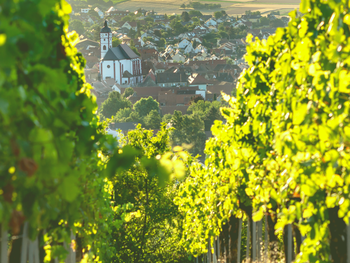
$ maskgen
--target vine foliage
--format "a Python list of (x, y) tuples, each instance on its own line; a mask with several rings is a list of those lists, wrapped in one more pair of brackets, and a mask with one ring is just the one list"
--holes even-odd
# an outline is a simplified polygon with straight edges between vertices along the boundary
[(207, 156), (205, 167), (195, 167), (192, 171), (192, 175), (182, 187), (176, 201), (186, 214), (184, 242), (193, 253), (204, 253), (206, 238), (218, 235), (223, 223), (227, 222), (230, 216), (240, 217), (244, 215), (258, 222), (266, 212), (273, 218), (276, 233), (282, 231), (287, 224), (293, 224), (305, 238), (301, 246), (301, 250), (296, 258), (296, 262), (330, 262), (330, 254), (334, 262), (345, 262), (346, 252), (345, 224), (350, 216), (349, 186), (350, 182), (349, 172), (350, 150), (349, 95), (350, 91), (349, 56), (350, 18), (348, 1), (343, 0), (339, 1), (302, 0), (300, 10), (304, 15), (298, 16), (296, 10), (290, 13), (291, 20), (286, 28), (278, 28), (275, 34), (266, 40), (247, 38), (248, 44), (246, 58), (250, 68), (243, 72), (238, 83), (236, 98), (225, 96), (231, 107), (220, 109), (227, 123), (216, 121), (211, 130), (215, 136), (207, 142), (205, 152)]

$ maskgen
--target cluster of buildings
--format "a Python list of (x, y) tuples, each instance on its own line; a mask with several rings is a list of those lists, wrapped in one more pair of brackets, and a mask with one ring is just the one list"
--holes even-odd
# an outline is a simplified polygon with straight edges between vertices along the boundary
[(163, 61), (157, 60), (158, 54), (150, 55), (146, 60), (138, 55), (125, 43), (121, 44), (116, 47), (112, 47), (111, 43), (112, 39), (112, 33), (106, 21), (101, 30), (99, 47), (90, 41), (83, 41), (77, 44), (78, 49), (89, 50), (98, 54), (98, 49), (101, 58), (90, 68), (85, 68), (86, 80), (94, 87), (93, 92), (96, 96), (99, 104), (108, 97), (109, 92), (115, 90), (121, 93), (128, 87), (133, 87), (135, 93), (128, 99), (133, 103), (142, 98), (146, 98), (151, 96), (160, 103), (162, 114), (172, 113), (176, 110), (180, 110), (185, 114), (191, 100), (200, 95), (203, 99), (211, 101), (220, 99), (221, 92), (231, 94), (235, 86), (235, 82), (243, 69), (237, 65), (229, 64), (223, 59), (197, 60), (189, 60), (184, 63)]
[[(139, 21), (131, 22), (121, 22), (121, 18), (129, 14), (129, 11), (119, 11), (112, 7), (105, 12), (94, 10), (102, 18), (107, 18), (100, 32), (100, 41), (94, 41), (87, 39), (82, 39), (76, 46), (83, 55), (87, 61), (85, 70), (87, 81), (92, 85), (99, 104), (107, 98), (109, 91), (116, 90), (123, 93), (126, 87), (132, 87), (136, 93), (129, 98), (133, 103), (144, 97), (151, 96), (159, 102), (162, 114), (171, 113), (175, 110), (179, 110), (185, 113), (191, 100), (198, 96), (210, 101), (219, 100), (222, 92), (229, 94), (233, 93), (238, 78), (243, 69), (248, 67), (242, 59), (233, 59), (238, 51), (245, 50), (246, 43), (244, 39), (219, 39), (214, 47), (209, 49), (203, 45), (203, 36), (213, 31), (217, 31), (220, 23), (229, 23), (234, 27), (244, 26), (252, 35), (262, 38), (266, 38), (276, 30), (268, 28), (256, 30), (252, 28), (252, 23), (260, 16), (243, 16), (239, 19), (225, 15), (219, 19), (215, 19), (210, 15), (201, 16), (202, 23), (194, 27), (192, 31), (183, 33), (165, 39), (169, 44), (159, 47), (160, 38), (156, 31), (171, 29), (169, 20), (166, 16), (142, 9), (135, 12), (141, 12), (143, 16), (138, 16)], [(141, 19), (147, 16), (151, 17), (156, 22), (154, 26), (142, 33), (140, 38), (132, 38), (128, 36), (130, 30), (137, 31), (140, 25), (146, 21)], [(112, 47), (112, 37), (118, 37), (123, 42), (118, 47)], [(139, 55), (134, 52), (130, 46), (131, 42), (137, 48)], [(88, 9), (81, 9), (82, 13), (89, 13)], [(182, 24), (193, 23), (191, 20)], [(120, 25), (117, 30), (114, 25)]]

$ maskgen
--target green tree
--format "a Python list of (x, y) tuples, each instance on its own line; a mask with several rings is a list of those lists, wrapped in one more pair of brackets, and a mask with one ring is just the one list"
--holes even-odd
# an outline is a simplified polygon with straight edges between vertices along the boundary
[(172, 117), (172, 114), (168, 114), (170, 113), (166, 114), (162, 117), (162, 122), (166, 123), (167, 124), (171, 121)]
[(205, 138), (206, 138), (204, 130), (204, 123), (201, 119), (194, 115), (188, 116), (190, 115), (184, 115), (179, 111), (175, 111), (171, 120), (171, 125), (174, 129), (170, 135), (170, 140), (173, 146), (191, 145), (190, 146), (189, 152), (194, 155), (198, 154), (203, 155), (203, 152), (205, 144)]
[(154, 33), (156, 36), (161, 37), (162, 35), (162, 34), (161, 30), (155, 30)]
[(210, 131), (212, 126), (213, 125), (215, 120), (222, 120), (224, 119), (221, 114), (219, 109), (217, 107), (213, 106), (211, 106), (204, 117), (205, 132), (206, 131)]
[(140, 56), (140, 54), (138, 50), (135, 46), (134, 42), (131, 38), (130, 44), (130, 48), (134, 51), (134, 53)]
[(191, 10), (189, 13), (189, 14), (191, 17), (195, 17), (199, 18), (203, 15), (200, 11), (196, 10)]
[(119, 38), (115, 37), (112, 37), (112, 47), (116, 47), (122, 43), (122, 42)]
[(131, 28), (128, 33), (128, 36), (131, 38), (135, 38), (135, 37), (137, 33), (137, 31), (135, 31), (135, 30)]
[(122, 97), (127, 98), (132, 95), (134, 94), (134, 89), (131, 87), (127, 87), (129, 88), (126, 88), (122, 96)]
[(271, 22), (269, 23), (271, 27), (284, 27), (285, 25), (283, 21), (284, 20), (278, 19), (274, 19), (269, 21)]
[(130, 116), (132, 113), (132, 109), (130, 108), (126, 108), (122, 109), (119, 109), (115, 115), (113, 119), (114, 122), (119, 123), (132, 122), (132, 118)]
[(95, 19), (100, 20), (100, 17), (96, 11), (93, 10), (95, 9), (91, 9), (88, 11), (88, 15), (95, 18)]
[(165, 47), (166, 43), (166, 42), (165, 38), (161, 38), (160, 41), (157, 42), (157, 45), (160, 47)]
[(114, 115), (121, 109), (127, 108), (131, 108), (132, 105), (130, 101), (125, 98), (122, 97), (119, 92), (115, 91), (113, 91), (109, 93), (108, 97), (102, 104), (99, 110), (99, 114), (104, 118), (110, 118)]
[(210, 102), (208, 101), (200, 100), (195, 103), (191, 103), (187, 111), (190, 115), (191, 114), (197, 118), (201, 119), (204, 123), (205, 127), (205, 131), (209, 131), (215, 120), (222, 120), (224, 119), (220, 112), (220, 107), (224, 106), (221, 102), (217, 101)]
[(186, 30), (186, 28), (182, 25), (180, 20), (174, 19), (170, 22), (170, 25), (174, 32), (172, 33), (176, 35), (177, 35), (181, 33), (184, 33)]
[[(122, 206), (131, 211), (120, 229), (111, 225), (111, 234), (114, 238), (112, 245), (115, 252), (111, 256), (109, 262), (164, 262), (185, 263), (193, 261), (185, 251), (180, 243), (182, 215), (178, 212), (178, 208), (174, 204), (173, 199), (176, 195), (178, 187), (178, 183), (171, 181), (164, 187), (159, 186), (156, 174), (149, 172), (137, 164), (141, 163), (151, 166), (155, 165), (149, 158), (161, 155), (170, 150), (168, 140), (168, 131), (164, 125), (155, 137), (152, 131), (143, 129), (139, 125), (136, 130), (128, 133), (127, 141), (129, 145), (139, 150), (139, 156), (136, 160), (136, 164), (126, 171), (112, 179), (114, 194), (115, 219), (117, 223), (123, 215)], [(185, 166), (179, 167), (183, 170)]]
[(183, 22), (187, 22), (190, 21), (191, 18), (190, 17), (188, 13), (189, 12), (184, 11), (183, 13), (182, 11), (181, 18)]
[(153, 110), (155, 110), (159, 112), (159, 103), (150, 96), (146, 99), (147, 98), (142, 98), (134, 104), (133, 109), (134, 107), (135, 112), (136, 112), (142, 117), (147, 115)]
[(214, 11), (214, 15), (215, 19), (218, 19), (222, 17), (223, 16), (225, 15), (223, 14), (226, 14), (224, 10), (224, 12), (220, 11), (216, 11), (215, 13)]
[(269, 25), (270, 21), (271, 20), (267, 17), (261, 17), (260, 20), (260, 25)]
[(146, 129), (159, 129), (161, 124), (162, 118), (160, 117), (159, 110), (153, 110), (146, 116), (145, 116), (144, 120), (144, 124)]
[(85, 30), (83, 23), (79, 20), (73, 20), (70, 22), (69, 29), (71, 31), (75, 31), (80, 35), (84, 34)]

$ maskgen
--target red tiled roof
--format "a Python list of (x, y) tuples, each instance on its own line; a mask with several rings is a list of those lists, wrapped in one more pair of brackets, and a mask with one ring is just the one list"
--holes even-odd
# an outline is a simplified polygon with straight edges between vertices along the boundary
[(223, 92), (229, 95), (231, 95), (231, 93), (235, 87), (236, 86), (232, 83), (228, 82), (221, 82), (215, 85), (207, 86), (207, 91), (211, 93), (219, 95)]
[(189, 61), (187, 65), (187, 62), (186, 65), (191, 66), (191, 67), (195, 65), (199, 66), (201, 65), (205, 65), (211, 67), (213, 69), (219, 64), (226, 64), (226, 60), (206, 60), (202, 61)]
[(188, 110), (189, 105), (184, 105), (182, 106), (163, 106), (159, 107), (161, 108), (162, 115), (169, 114), (167, 113), (174, 114), (174, 113), (175, 110), (180, 111), (183, 113), (181, 114), (186, 114), (187, 112), (187, 108)]

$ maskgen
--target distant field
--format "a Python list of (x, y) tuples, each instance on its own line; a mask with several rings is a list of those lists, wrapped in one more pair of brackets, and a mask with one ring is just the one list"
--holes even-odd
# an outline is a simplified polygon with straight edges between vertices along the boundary
[[(272, 11), (280, 11), (284, 15), (285, 15), (292, 10), (298, 8), (301, 0), (232, 0), (221, 0), (217, 1), (207, 0), (196, 0), (198, 1), (208, 3), (220, 3), (222, 8), (215, 10), (199, 10), (205, 14), (211, 14), (215, 11), (221, 10), (225, 10), (227, 14), (234, 15), (239, 15), (244, 14), (246, 10), (256, 11), (260, 11), (263, 15)], [(128, 1), (117, 4), (117, 9), (122, 10), (127, 10), (134, 11), (139, 8), (143, 8), (156, 11), (159, 13), (165, 13), (170, 14), (174, 13), (179, 14), (186, 10), (192, 10), (190, 9), (180, 9), (181, 4), (188, 4), (190, 0), (180, 0), (176, 1), (172, 0), (128, 0)]]

